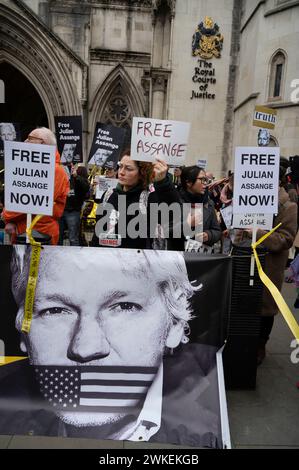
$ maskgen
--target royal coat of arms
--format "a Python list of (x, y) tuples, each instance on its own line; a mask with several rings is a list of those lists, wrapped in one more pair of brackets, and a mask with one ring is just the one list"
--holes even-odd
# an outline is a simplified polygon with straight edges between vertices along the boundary
[(221, 58), (221, 52), (223, 45), (223, 35), (219, 31), (219, 26), (213, 21), (211, 17), (205, 17), (204, 21), (199, 24), (193, 36), (192, 41), (192, 56), (199, 56), (204, 59), (211, 59), (213, 56), (217, 58)]

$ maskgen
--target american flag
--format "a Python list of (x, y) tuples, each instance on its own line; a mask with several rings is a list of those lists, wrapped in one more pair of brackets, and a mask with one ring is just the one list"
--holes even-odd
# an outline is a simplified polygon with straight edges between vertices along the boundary
[(35, 366), (35, 374), (38, 381), (41, 393), (51, 406), (60, 410), (84, 411), (113, 412), (124, 410), (137, 407), (144, 401), (148, 390), (152, 383), (159, 368), (151, 367), (102, 366), (73, 366), (69, 367), (63, 366)]

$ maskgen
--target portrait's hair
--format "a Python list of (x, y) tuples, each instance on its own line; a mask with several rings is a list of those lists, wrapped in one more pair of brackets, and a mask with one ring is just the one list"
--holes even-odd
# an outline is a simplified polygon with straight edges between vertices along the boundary
[[(181, 321), (184, 327), (185, 334), (189, 334), (189, 328), (188, 321), (192, 319), (192, 314), (191, 299), (195, 292), (201, 289), (202, 285), (193, 286), (188, 277), (185, 261), (182, 253), (171, 251), (165, 251), (161, 252), (153, 250), (140, 251), (133, 256), (132, 250), (121, 250), (110, 248), (99, 250), (99, 248), (88, 248), (88, 252), (92, 258), (99, 256), (99, 266), (101, 266), (100, 258), (104, 256), (109, 258), (116, 257), (122, 273), (137, 280), (146, 279), (145, 286), (154, 281), (157, 287), (162, 301), (165, 305), (169, 320), (175, 324)], [(12, 285), (12, 292), (19, 308), (24, 304), (29, 271), (31, 246), (17, 245), (13, 249), (13, 253), (11, 263)], [(16, 327), (20, 332), (23, 317), (22, 312), (19, 311), (16, 321)], [(47, 261), (43, 262), (44, 249), (41, 253), (40, 269), (47, 269)], [(51, 261), (55, 256), (55, 252), (51, 251)], [(82, 248), (76, 251), (79, 255), (81, 250), (86, 248)]]
[(181, 184), (183, 189), (186, 190), (187, 188), (187, 184), (188, 182), (194, 184), (200, 172), (205, 170), (203, 168), (196, 166), (198, 165), (195, 165), (191, 166), (185, 167), (182, 169), (181, 178)]
[(17, 139), (16, 138), (16, 132), (15, 127), (13, 123), (0, 123), (0, 135), (2, 136), (3, 129), (5, 128), (9, 128), (10, 131), (13, 135), (13, 140)]
[(77, 144), (75, 143), (67, 143), (69, 144), (64, 144), (63, 151), (64, 152), (66, 150), (70, 150), (74, 151), (75, 149)]

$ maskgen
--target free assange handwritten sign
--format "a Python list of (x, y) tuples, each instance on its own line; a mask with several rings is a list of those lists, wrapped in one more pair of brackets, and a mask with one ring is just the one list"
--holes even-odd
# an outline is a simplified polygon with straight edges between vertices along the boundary
[(53, 211), (54, 180), (55, 166), (55, 146), (5, 141), (4, 145), (5, 159), (5, 206), (7, 210), (25, 213), (48, 215), (52, 215)]
[(179, 166), (183, 164), (185, 160), (190, 129), (190, 123), (177, 121), (161, 120), (138, 117), (133, 117), (131, 148), (131, 158), (134, 160), (153, 162), (157, 157), (163, 159), (169, 164), (173, 164)]
[(234, 214), (242, 214), (246, 213), (255, 214), (276, 214), (278, 210), (278, 194), (280, 149), (277, 147), (237, 147), (235, 153), (234, 195), (234, 199), (233, 210)]

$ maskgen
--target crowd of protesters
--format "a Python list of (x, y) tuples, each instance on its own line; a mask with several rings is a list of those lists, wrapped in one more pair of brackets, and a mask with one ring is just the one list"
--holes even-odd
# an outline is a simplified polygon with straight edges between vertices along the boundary
[[(170, 169), (163, 160), (157, 159), (152, 163), (136, 161), (131, 158), (130, 150), (126, 149), (122, 154), (117, 165), (110, 161), (105, 166), (89, 165), (89, 173), (84, 165), (66, 161), (63, 165), (56, 150), (56, 155), (53, 216), (43, 216), (35, 226), (35, 230), (43, 237), (47, 237), (51, 244), (66, 244), (66, 234), (70, 245), (110, 246), (123, 248), (185, 250), (205, 252), (204, 247), (208, 247), (211, 252), (229, 253), (232, 246), (243, 242), (252, 238), (252, 230), (234, 229), (222, 218), (222, 210), (233, 204), (234, 175), (231, 173), (226, 177), (216, 181), (212, 173), (196, 165)], [(298, 206), (297, 202), (298, 186), (291, 183), (288, 173), (289, 160), (281, 158), (280, 166), (278, 214), (274, 217), (273, 228), (281, 221), (281, 226), (262, 243), (267, 251), (265, 269), (266, 273), (279, 289), (281, 289), (289, 251), (293, 244), (296, 235)], [(266, 288), (263, 295), (262, 316), (258, 357), (258, 364), (265, 358), (265, 346), (270, 334), (277, 309), (275, 302)], [(26, 232), (26, 215), (6, 210), (2, 193), (1, 195), (1, 223), (11, 238), (12, 243), (18, 242), (18, 237)], [(26, 142), (41, 144), (56, 145), (55, 135), (48, 128), (36, 128), (29, 133)], [(160, 213), (153, 228), (150, 218), (153, 204), (163, 204), (170, 208), (174, 202), (180, 208), (179, 217), (172, 215), (165, 221)], [(100, 175), (108, 179), (118, 179), (117, 183), (102, 194), (100, 198), (96, 199), (97, 177)], [(125, 233), (121, 225), (122, 212), (126, 212)], [(87, 227), (91, 233), (91, 239), (87, 241), (84, 231)], [(266, 233), (262, 230), (257, 230), (257, 240)], [(183, 229), (186, 225), (191, 231), (188, 237)], [(178, 237), (176, 230), (179, 225), (181, 230)], [(198, 225), (200, 230), (195, 230)]]

